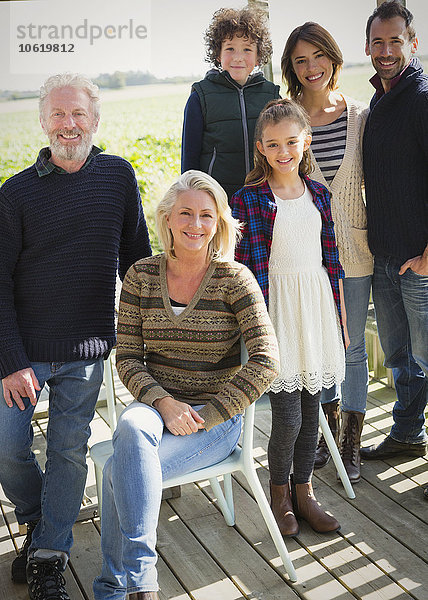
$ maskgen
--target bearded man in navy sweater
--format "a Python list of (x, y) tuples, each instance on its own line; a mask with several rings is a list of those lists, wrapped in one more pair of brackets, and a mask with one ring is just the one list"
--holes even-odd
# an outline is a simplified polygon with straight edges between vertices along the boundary
[(366, 50), (377, 73), (371, 81), (376, 89), (364, 133), (363, 156), (367, 206), (369, 245), (375, 259), (373, 282), (373, 294), (380, 340), (385, 354), (385, 365), (392, 368), (397, 396), (393, 411), (394, 423), (389, 434), (379, 445), (361, 449), (362, 459), (384, 459), (396, 456), (423, 456), (428, 448), (424, 420), (428, 391), (428, 78), (423, 72), (421, 63), (414, 55), (417, 48), (416, 33), (412, 24), (413, 15), (397, 0), (382, 3), (368, 20)]
[[(28, 582), (30, 599), (42, 600), (48, 597), (68, 600), (63, 575), (72, 543), (72, 526), (79, 512), (86, 479), (86, 454), (91, 422), (103, 376), (103, 361), (115, 343), (114, 311), (116, 272), (123, 278), (128, 268), (137, 260), (151, 254), (149, 239), (134, 171), (129, 163), (119, 157), (105, 154), (91, 142), (98, 125), (100, 106), (97, 86), (81, 75), (64, 74), (50, 77), (40, 90), (40, 123), (51, 144), (40, 151), (35, 164), (7, 180), (0, 190), (0, 380), (0, 481), (6, 495), (14, 505), (18, 524), (28, 523), (28, 534), (22, 550), (12, 564), (12, 579), (16, 582)], [(49, 419), (47, 435), (47, 460), (44, 473), (40, 468), (31, 447), (33, 436), (31, 420), (40, 392), (46, 382), (49, 387)]]

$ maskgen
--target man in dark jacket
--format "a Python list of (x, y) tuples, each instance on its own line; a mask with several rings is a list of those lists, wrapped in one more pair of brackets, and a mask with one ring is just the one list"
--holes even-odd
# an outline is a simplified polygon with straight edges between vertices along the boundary
[(367, 25), (366, 53), (370, 56), (377, 74), (371, 79), (376, 91), (371, 103), (363, 140), (363, 155), (367, 205), (369, 246), (375, 258), (373, 292), (379, 335), (385, 355), (385, 365), (393, 370), (397, 399), (393, 411), (394, 423), (389, 434), (379, 445), (361, 449), (361, 456), (364, 460), (389, 458), (396, 456), (423, 456), (427, 449), (427, 437), (424, 424), (424, 414), (428, 392), (428, 79), (423, 73), (420, 61), (413, 56), (417, 48), (417, 39), (412, 23), (413, 16), (399, 1), (394, 0), (382, 3), (369, 19)]
[[(107, 155), (91, 144), (99, 119), (98, 87), (81, 75), (65, 74), (50, 77), (40, 89), (40, 122), (49, 139), (49, 147), (41, 150), (35, 164), (7, 180), (0, 190), (0, 348), (0, 481), (6, 495), (15, 506), (18, 524), (28, 523), (28, 534), (22, 550), (12, 563), (12, 580), (22, 583), (28, 580), (30, 600), (45, 600), (48, 596), (68, 600), (61, 571), (65, 570), (72, 542), (72, 526), (79, 512), (85, 484), (87, 441), (103, 374), (103, 361), (115, 343), (114, 311), (116, 272), (123, 278), (128, 268), (138, 259), (151, 254), (148, 234), (135, 175), (131, 165), (120, 157)], [(46, 382), (49, 387), (49, 419), (47, 435), (47, 462), (43, 473), (31, 449), (33, 434), (31, 419), (41, 390)]]

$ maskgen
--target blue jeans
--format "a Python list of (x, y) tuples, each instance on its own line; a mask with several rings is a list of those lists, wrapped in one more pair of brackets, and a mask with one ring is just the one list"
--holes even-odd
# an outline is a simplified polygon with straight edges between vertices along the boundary
[(385, 356), (384, 366), (392, 368), (397, 397), (393, 410), (394, 423), (389, 434), (397, 441), (408, 443), (420, 443), (425, 441), (427, 437), (424, 426), (424, 412), (428, 397), (428, 277), (420, 275), (409, 269), (402, 275), (398, 275), (401, 266), (400, 261), (390, 257), (375, 257), (375, 268), (373, 282), (373, 294), (379, 337)]
[(327, 389), (323, 388), (321, 398), (322, 404), (341, 398), (341, 410), (347, 412), (358, 412), (365, 413), (369, 378), (367, 356), (365, 344), (365, 330), (372, 277), (373, 276), (351, 277), (343, 279), (344, 296), (347, 319), (347, 325), (350, 342), (345, 354), (346, 363), (345, 378), (339, 389), (337, 385)]
[(158, 591), (156, 564), (156, 532), (162, 492), (162, 479), (193, 471), (216, 463), (227, 457), (233, 450), (238, 442), (241, 430), (241, 416), (238, 415), (208, 431), (202, 430), (187, 436), (174, 436), (166, 429), (159, 413), (153, 407), (135, 402), (123, 411), (113, 438), (114, 453), (106, 463), (103, 473), (103, 493), (101, 542), (103, 557), (102, 574), (94, 580), (94, 600), (123, 600), (127, 594), (143, 591)]
[(77, 361), (62, 363), (32, 363), (32, 367), (41, 387), (47, 382), (50, 390), (49, 399), (49, 419), (47, 431), (47, 461), (43, 473), (32, 450), (33, 432), (31, 421), (35, 409), (27, 399), (23, 399), (26, 407), (23, 412), (14, 404), (11, 408), (6, 405), (0, 385), (0, 482), (8, 499), (14, 504), (17, 519), (20, 524), (40, 519), (32, 537), (31, 549), (40, 548), (60, 551), (68, 554), (72, 545), (72, 527), (78, 515), (83, 495), (87, 472), (86, 459), (87, 443), (90, 433), (89, 424), (93, 417), (96, 403), (103, 376), (103, 359), (85, 361)]

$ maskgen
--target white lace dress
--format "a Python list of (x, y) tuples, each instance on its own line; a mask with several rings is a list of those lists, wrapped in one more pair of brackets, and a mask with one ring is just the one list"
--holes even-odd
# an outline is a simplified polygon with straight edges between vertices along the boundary
[(279, 342), (281, 368), (279, 376), (269, 388), (276, 393), (282, 391), (291, 392), (304, 387), (312, 394), (343, 381), (345, 372), (344, 348), (337, 311), (327, 272), (322, 263), (321, 236), (321, 215), (313, 203), (311, 193), (306, 187), (302, 197), (285, 201), (275, 196), (277, 207), (269, 265), (269, 312)]

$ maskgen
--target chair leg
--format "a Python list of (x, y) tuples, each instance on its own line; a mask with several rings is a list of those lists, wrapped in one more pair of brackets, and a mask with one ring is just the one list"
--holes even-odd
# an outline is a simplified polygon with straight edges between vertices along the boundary
[(104, 362), (104, 382), (106, 390), (107, 405), (108, 413), (109, 425), (113, 435), (117, 425), (117, 419), (115, 407), (116, 403), (115, 400), (115, 396), (114, 381), (112, 364), (111, 360), (112, 360), (110, 355)]
[(95, 472), (96, 484), (98, 503), (98, 514), (101, 518), (102, 500), (102, 483), (103, 475), (102, 468), (100, 468), (95, 462), (94, 464)]
[(224, 475), (224, 493), (226, 502), (232, 517), (233, 522), (232, 525), (236, 524), (235, 523), (235, 519), (234, 504), (232, 484), (232, 475), (233, 474), (229, 473)]
[(223, 515), (228, 526), (233, 526), (235, 523), (234, 508), (230, 474), (224, 475), (224, 479), (226, 498), (224, 494), (217, 477), (210, 479), (210, 484), (212, 488), (217, 499), (218, 505)]
[(335, 441), (320, 403), (319, 416), (319, 423), (327, 445), (329, 449), (334, 463), (347, 495), (351, 499), (355, 499), (355, 493), (351, 484)]
[(297, 582), (297, 577), (296, 572), (290, 557), (284, 541), (274, 517), (270, 506), (254, 468), (247, 468), (243, 472), (249, 484), (266, 524), (273, 541), (291, 582)]

